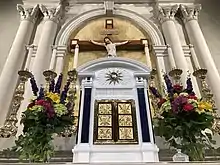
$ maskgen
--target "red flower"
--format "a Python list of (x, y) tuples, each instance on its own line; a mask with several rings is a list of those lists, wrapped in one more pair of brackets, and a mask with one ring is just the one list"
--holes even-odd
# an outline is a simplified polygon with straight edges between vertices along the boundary
[(158, 105), (160, 107), (161, 107), (163, 103), (167, 101), (166, 99), (162, 98), (160, 98)]
[(44, 100), (38, 100), (37, 102), (36, 100), (36, 105), (42, 105), (43, 106), (46, 101)]
[(186, 111), (190, 111), (194, 109), (194, 107), (190, 104), (186, 104), (183, 106), (183, 110)]
[(188, 99), (192, 99), (197, 100), (197, 97), (194, 95), (190, 95), (189, 94)]
[(183, 88), (184, 87), (179, 84), (174, 84), (176, 85), (173, 85), (174, 90), (180, 92), (178, 91), (182, 91)]
[(36, 105), (40, 105), (44, 107), (46, 108), (44, 109), (50, 109), (52, 107), (50, 102), (43, 100), (38, 100), (37, 102), (36, 100)]

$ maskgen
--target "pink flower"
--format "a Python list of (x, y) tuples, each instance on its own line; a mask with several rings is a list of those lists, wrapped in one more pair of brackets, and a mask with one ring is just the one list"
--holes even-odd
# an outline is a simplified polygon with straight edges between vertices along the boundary
[(183, 110), (189, 112), (187, 111), (192, 111), (194, 109), (193, 105), (187, 103), (187, 105), (186, 103), (183, 107)]

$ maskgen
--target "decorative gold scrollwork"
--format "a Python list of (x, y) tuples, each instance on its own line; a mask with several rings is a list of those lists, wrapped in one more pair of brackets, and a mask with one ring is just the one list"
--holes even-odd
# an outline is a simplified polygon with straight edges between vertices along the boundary
[(7, 118), (6, 119), (5, 124), (1, 127), (0, 128), (0, 137), (7, 138), (12, 137), (10, 136), (15, 136), (17, 133), (17, 125), (16, 125), (18, 121), (17, 117), (17, 113), (20, 107), (21, 103), (24, 98), (23, 96), (25, 91), (25, 84), (32, 75), (29, 71), (25, 70), (22, 70), (18, 72), (19, 76), (19, 84), (15, 91), (15, 93), (12, 102), (11, 110)]
[[(68, 80), (70, 83), (70, 84), (67, 96), (67, 101), (68, 99), (70, 109), (74, 110), (75, 105), (76, 95), (77, 90), (76, 89), (77, 73), (75, 69), (73, 70), (68, 72)], [(76, 121), (73, 126), (69, 127), (64, 131), (60, 133), (60, 136), (66, 137), (70, 137), (76, 134), (77, 128), (76, 122), (77, 123)], [(74, 115), (74, 114), (75, 113), (71, 114)], [(74, 118), (75, 120), (75, 117)]]

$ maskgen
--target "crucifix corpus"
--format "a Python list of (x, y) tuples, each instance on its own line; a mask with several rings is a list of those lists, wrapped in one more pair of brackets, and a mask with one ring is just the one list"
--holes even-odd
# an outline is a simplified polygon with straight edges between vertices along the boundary
[(107, 51), (107, 56), (110, 57), (117, 57), (116, 50), (116, 46), (118, 46), (123, 45), (128, 43), (129, 41), (120, 42), (116, 43), (113, 43), (110, 38), (106, 36), (104, 39), (104, 43), (102, 43), (91, 40), (92, 43), (96, 45), (105, 46), (105, 47)]

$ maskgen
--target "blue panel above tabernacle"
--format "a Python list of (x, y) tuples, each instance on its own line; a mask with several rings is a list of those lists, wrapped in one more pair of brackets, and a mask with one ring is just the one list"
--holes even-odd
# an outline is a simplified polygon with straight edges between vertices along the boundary
[(148, 118), (147, 114), (146, 103), (144, 91), (146, 89), (142, 88), (138, 88), (137, 90), (138, 98), (139, 106), (140, 114), (141, 126), (142, 132), (142, 136), (143, 142), (150, 142), (150, 135), (149, 131)]
[(84, 100), (83, 107), (83, 117), (82, 130), (81, 139), (81, 143), (88, 143), (89, 141), (89, 135), (90, 115), (91, 99), (91, 93), (92, 89), (90, 88), (85, 88)]

